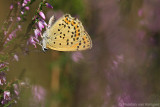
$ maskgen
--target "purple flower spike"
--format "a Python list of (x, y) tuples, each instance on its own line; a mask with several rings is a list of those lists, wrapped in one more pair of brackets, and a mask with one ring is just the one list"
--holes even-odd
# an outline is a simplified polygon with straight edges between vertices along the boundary
[(52, 10), (53, 6), (48, 3), (46, 3), (46, 7), (51, 8)]
[(4, 99), (6, 100), (10, 100), (10, 92), (8, 91), (4, 91)]
[(41, 32), (44, 27), (43, 23), (40, 21), (39, 20), (38, 24), (39, 29)]
[(45, 21), (45, 16), (43, 12), (41, 11), (40, 10), (39, 14)]
[(27, 0), (29, 2), (32, 0)]
[(13, 8), (13, 4), (10, 5), (10, 10), (14, 9)]
[(41, 32), (37, 29), (35, 29), (34, 32), (36, 38), (39, 38), (37, 37), (41, 35)]
[(27, 10), (31, 9), (27, 6), (27, 7), (24, 8)]

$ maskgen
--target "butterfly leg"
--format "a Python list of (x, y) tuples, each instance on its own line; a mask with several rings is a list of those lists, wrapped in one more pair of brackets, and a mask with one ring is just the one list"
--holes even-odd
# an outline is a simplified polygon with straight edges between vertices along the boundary
[(54, 14), (50, 19), (48, 23), (48, 28), (47, 26), (48, 29), (52, 26), (55, 21), (55, 19)]

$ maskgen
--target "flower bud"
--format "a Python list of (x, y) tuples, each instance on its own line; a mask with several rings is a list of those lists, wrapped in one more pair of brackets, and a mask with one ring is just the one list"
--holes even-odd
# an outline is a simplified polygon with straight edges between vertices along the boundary
[(43, 12), (41, 11), (40, 10), (39, 14), (45, 21), (45, 16)]
[(38, 27), (41, 32), (44, 27), (43, 23), (40, 21), (38, 23)]
[(52, 10), (53, 6), (48, 3), (46, 3), (46, 7), (51, 8)]
[(14, 9), (13, 8), (13, 4), (10, 5), (10, 10)]
[(34, 32), (36, 38), (39, 38), (37, 37), (41, 35), (41, 32), (37, 29), (35, 29)]
[(27, 10), (31, 9), (27, 6), (24, 8)]
[(20, 21), (21, 19), (21, 17), (17, 17), (17, 21)]

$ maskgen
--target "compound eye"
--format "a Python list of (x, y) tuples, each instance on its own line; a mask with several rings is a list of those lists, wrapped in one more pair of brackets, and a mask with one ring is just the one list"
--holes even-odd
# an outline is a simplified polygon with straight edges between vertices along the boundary
[(43, 48), (43, 52), (46, 52), (48, 49), (47, 48)]

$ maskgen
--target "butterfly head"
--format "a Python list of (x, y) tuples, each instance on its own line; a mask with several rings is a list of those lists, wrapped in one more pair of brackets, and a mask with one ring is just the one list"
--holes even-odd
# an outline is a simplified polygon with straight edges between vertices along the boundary
[(47, 34), (48, 33), (44, 32), (42, 38), (41, 44), (42, 46), (42, 50), (45, 52), (48, 50), (46, 46), (46, 40)]
[(49, 49), (46, 48), (42, 48), (43, 52), (45, 52)]

